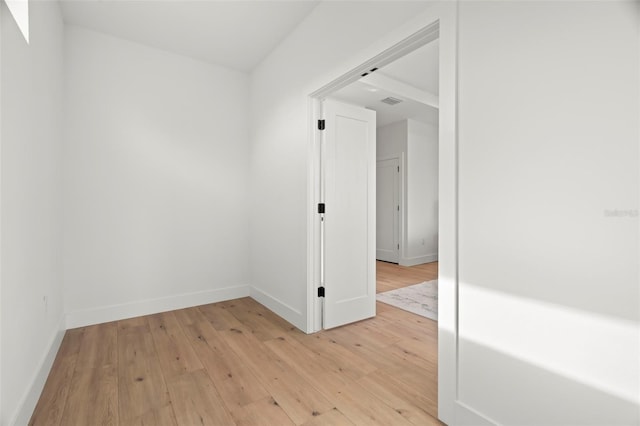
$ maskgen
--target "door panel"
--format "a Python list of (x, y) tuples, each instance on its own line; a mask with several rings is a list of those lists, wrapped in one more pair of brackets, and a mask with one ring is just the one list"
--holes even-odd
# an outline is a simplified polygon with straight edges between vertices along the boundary
[(376, 259), (389, 262), (398, 263), (399, 259), (399, 160), (395, 159), (377, 161), (376, 191)]
[(324, 282), (325, 292), (324, 315), (324, 328), (330, 328), (375, 316), (375, 131), (375, 111), (328, 100), (323, 103), (326, 126), (324, 133), (324, 197), (326, 208), (324, 219)]

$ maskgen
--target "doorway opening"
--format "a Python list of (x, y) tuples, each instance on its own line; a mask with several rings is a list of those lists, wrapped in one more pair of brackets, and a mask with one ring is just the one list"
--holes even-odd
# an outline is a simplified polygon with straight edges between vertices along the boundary
[(438, 143), (439, 43), (436, 39), (349, 85), (330, 94), (328, 98), (376, 112), (376, 227), (376, 286), (377, 300), (433, 320), (437, 320), (438, 203)]
[[(332, 205), (324, 205), (324, 177), (321, 172), (328, 165), (323, 163), (323, 128), (318, 121), (324, 118), (323, 103), (330, 95), (367, 76), (376, 76), (376, 72), (396, 60), (435, 40), (439, 40), (439, 96), (438, 137), (439, 141), (438, 164), (438, 203), (437, 248), (439, 295), (439, 311), (437, 328), (438, 364), (438, 390), (437, 395), (438, 417), (445, 422), (453, 421), (456, 397), (457, 368), (457, 133), (456, 105), (457, 101), (456, 28), (455, 9), (444, 5), (432, 9), (396, 32), (384, 41), (388, 45), (356, 67), (348, 69), (340, 76), (310, 94), (309, 99), (310, 122), (309, 171), (308, 264), (308, 332), (323, 330), (323, 316), (326, 311), (325, 297), (318, 297), (320, 286), (323, 294), (332, 292), (332, 283), (325, 283), (327, 272), (326, 256), (323, 236), (324, 216), (330, 214)], [(370, 239), (366, 244), (375, 257), (375, 242)], [(326, 213), (319, 214), (319, 204)], [(377, 165), (374, 158), (373, 169)]]
[[(439, 163), (440, 21), (436, 19), (356, 69), (331, 82), (311, 95), (312, 118), (318, 120), (311, 157), (313, 173), (312, 185), (313, 201), (319, 207), (310, 220), (310, 260), (313, 284), (309, 311), (313, 324), (311, 332), (375, 316), (376, 293), (390, 289), (376, 283), (376, 269), (385, 267), (376, 261), (392, 262), (404, 267), (410, 267), (437, 262), (439, 258)], [(374, 113), (373, 142), (363, 142), (367, 137), (367, 126), (361, 126), (360, 152), (348, 151), (338, 152), (343, 146), (342, 142), (335, 146), (335, 141), (347, 137), (352, 141), (356, 134), (343, 134), (350, 125), (360, 119), (354, 107)], [(426, 273), (425, 278), (412, 282), (403, 280), (399, 286), (420, 283), (437, 277), (437, 263), (426, 269), (416, 268), (416, 273)], [(328, 207), (333, 213), (334, 227), (326, 225), (333, 218), (325, 213), (326, 199), (340, 193), (343, 197), (333, 197), (346, 205)], [(336, 116), (332, 115), (338, 103), (352, 108)], [(360, 192), (361, 206), (355, 206), (358, 198), (354, 195), (367, 186), (369, 191)], [(352, 216), (343, 223), (336, 219), (336, 215)], [(354, 164), (366, 157), (374, 160), (368, 163)], [(354, 239), (360, 239), (362, 243), (352, 248)], [(345, 186), (359, 181), (362, 187)], [(359, 234), (352, 232), (355, 228), (361, 229)], [(359, 312), (354, 312), (356, 300)], [(331, 282), (325, 287), (327, 276)], [(354, 208), (363, 211), (356, 214)]]

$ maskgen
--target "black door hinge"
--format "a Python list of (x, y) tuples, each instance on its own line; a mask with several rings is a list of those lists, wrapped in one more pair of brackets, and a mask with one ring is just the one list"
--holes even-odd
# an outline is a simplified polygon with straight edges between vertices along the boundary
[(318, 287), (318, 297), (325, 297), (325, 287), (321, 286), (323, 287)]
[(318, 206), (318, 213), (320, 214), (324, 214), (325, 212), (325, 204), (323, 203), (319, 203)]
[(323, 118), (322, 120), (318, 120), (318, 130), (325, 130), (325, 121)]

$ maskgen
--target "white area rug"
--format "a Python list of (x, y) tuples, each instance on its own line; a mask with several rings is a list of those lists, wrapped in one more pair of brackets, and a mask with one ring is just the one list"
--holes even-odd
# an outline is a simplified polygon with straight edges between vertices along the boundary
[(437, 321), (438, 313), (438, 280), (433, 280), (394, 290), (377, 294), (377, 300), (399, 308)]

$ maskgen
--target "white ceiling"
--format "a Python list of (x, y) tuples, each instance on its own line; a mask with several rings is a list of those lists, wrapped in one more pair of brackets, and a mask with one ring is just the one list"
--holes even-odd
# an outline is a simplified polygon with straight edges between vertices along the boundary
[[(421, 122), (434, 124), (438, 124), (438, 109), (416, 101), (409, 98), (399, 96), (391, 92), (380, 89), (360, 81), (356, 81), (348, 86), (332, 94), (331, 98), (339, 100), (355, 105), (362, 106), (377, 111), (377, 116), (376, 125), (379, 127), (402, 120), (409, 119), (415, 120)], [(387, 97), (392, 97), (403, 100), (402, 102), (393, 106), (380, 102)]]
[[(410, 119), (425, 123), (437, 124), (439, 111), (435, 107), (419, 102), (410, 96), (398, 94), (367, 83), (365, 78), (361, 81), (357, 81), (333, 93), (330, 97), (355, 105), (361, 106), (377, 111), (377, 126), (379, 127), (402, 120)], [(438, 44), (436, 40), (387, 65), (376, 72), (408, 85), (415, 89), (415, 92), (426, 91), (437, 95), (439, 77)], [(387, 97), (393, 97), (403, 101), (393, 106), (380, 102)]]
[(242, 71), (250, 71), (262, 61), (317, 5), (319, 0), (262, 1), (178, 0), (61, 0), (64, 22), (147, 45)]

